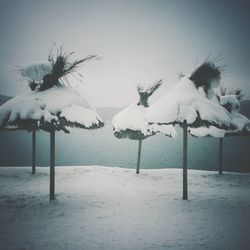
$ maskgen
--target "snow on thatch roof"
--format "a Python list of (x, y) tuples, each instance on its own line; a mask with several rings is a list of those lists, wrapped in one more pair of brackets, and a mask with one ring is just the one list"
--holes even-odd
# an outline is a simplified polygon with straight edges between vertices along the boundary
[(210, 137), (223, 138), (225, 136), (226, 130), (215, 128), (217, 127), (211, 126), (207, 127), (201, 126), (203, 127), (193, 128), (189, 128), (189, 132), (192, 136), (199, 137)]
[(215, 103), (211, 101), (201, 94), (197, 87), (190, 79), (186, 77), (182, 77), (178, 83), (166, 94), (147, 109), (147, 118), (150, 122), (160, 124), (182, 124), (186, 120), (188, 125), (191, 127), (199, 127), (203, 126), (207, 127), (212, 125), (219, 128), (228, 129), (233, 126), (231, 117), (228, 111), (220, 105)]
[(52, 129), (61, 130), (68, 132), (68, 127), (77, 127), (85, 129), (93, 129), (101, 127), (104, 125), (93, 106), (78, 92), (70, 87), (68, 76), (77, 72), (78, 67), (87, 61), (96, 57), (96, 55), (92, 55), (88, 56), (83, 59), (71, 62), (70, 58), (73, 53), (65, 53), (60, 47), (55, 57), (51, 52), (48, 58), (48, 62), (34, 63), (19, 69), (21, 76), (27, 80), (32, 91), (31, 92), (22, 94), (10, 100), (0, 107), (0, 129), (8, 128), (23, 129), (42, 129), (48, 131)]
[(172, 125), (162, 125), (152, 124), (151, 126), (145, 118), (146, 109), (144, 106), (133, 103), (123, 110), (116, 115), (114, 117), (112, 121), (113, 126), (114, 134), (117, 138), (125, 138), (136, 139), (136, 140), (140, 139), (144, 139), (157, 133), (162, 133), (171, 137), (176, 137), (176, 131)]
[(24, 67), (19, 67), (18, 69), (22, 77), (27, 80), (32, 91), (36, 90), (43, 91), (50, 88), (54, 86), (70, 86), (69, 82), (68, 77), (74, 73), (76, 73), (80, 76), (83, 76), (76, 70), (84, 63), (90, 60), (99, 58), (95, 55), (90, 55), (80, 60), (70, 61), (71, 57), (75, 52), (67, 52), (63, 51), (62, 47), (60, 47), (55, 55), (51, 51), (48, 57), (48, 62), (43, 62), (33, 63)]
[(210, 136), (215, 137), (224, 137), (225, 135), (242, 134), (249, 134), (250, 132), (250, 121), (248, 118), (241, 114), (237, 112), (233, 112), (231, 115), (231, 118), (233, 123), (235, 127), (234, 129), (224, 130), (226, 129), (220, 129), (213, 126), (205, 127), (204, 126), (196, 128), (189, 128), (189, 131), (191, 135), (198, 137), (206, 137)]
[(246, 117), (244, 115), (240, 114), (240, 100), (242, 100), (243, 96), (241, 90), (237, 89), (232, 89), (224, 87), (220, 87), (220, 91), (217, 95), (218, 99), (214, 98), (213, 101), (220, 104), (221, 105), (226, 109), (227, 109), (230, 114), (234, 128), (232, 129), (227, 130), (215, 128), (214, 126), (195, 128), (190, 128), (190, 132), (193, 136), (202, 137), (212, 136), (215, 137), (223, 137), (227, 134), (249, 133), (250, 131), (250, 120)]
[(116, 115), (114, 117), (112, 121), (113, 126), (114, 134), (117, 138), (128, 138), (137, 140), (140, 139), (144, 139), (155, 134), (159, 132), (171, 137), (176, 137), (176, 131), (172, 125), (167, 125), (149, 124), (145, 116), (147, 107), (149, 107), (148, 98), (162, 85), (162, 80), (161, 80), (147, 86), (138, 86), (137, 89), (140, 98), (139, 101), (132, 104), (127, 107)]
[(76, 91), (65, 86), (55, 86), (44, 91), (34, 91), (16, 96), (4, 104), (0, 108), (0, 128), (2, 129), (10, 127), (17, 127), (21, 129), (26, 129), (30, 130), (34, 128), (41, 129), (49, 131), (53, 128), (57, 130), (62, 130), (68, 133), (67, 127), (77, 127), (87, 129), (92, 129), (102, 127), (103, 123), (96, 111), (88, 102), (85, 98)]

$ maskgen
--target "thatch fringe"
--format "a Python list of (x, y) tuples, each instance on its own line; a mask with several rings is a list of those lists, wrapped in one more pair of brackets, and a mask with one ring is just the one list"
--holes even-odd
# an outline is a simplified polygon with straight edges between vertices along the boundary
[(145, 107), (149, 107), (148, 100), (149, 97), (162, 85), (163, 81), (162, 78), (161, 80), (157, 80), (157, 81), (151, 84), (145, 86), (139, 85), (137, 87), (137, 91), (139, 95), (140, 99), (138, 103), (138, 105), (141, 105)]
[[(121, 130), (118, 132), (119, 131), (114, 131), (114, 136), (118, 138), (119, 139), (124, 138), (128, 138), (132, 140), (141, 140), (145, 139), (150, 136), (146, 136), (139, 130), (135, 130), (127, 129), (125, 130)], [(154, 135), (154, 134), (155, 133), (151, 134)]]
[(53, 56), (52, 49), (48, 57), (48, 61), (52, 64), (52, 69), (51, 74), (44, 76), (43, 81), (38, 91), (42, 91), (50, 88), (56, 85), (60, 85), (63, 83), (58, 80), (60, 79), (65, 82), (67, 83), (68, 81), (67, 77), (73, 73), (78, 73), (78, 75), (82, 76), (81, 74), (77, 72), (77, 70), (81, 65), (87, 61), (98, 58), (97, 55), (90, 55), (80, 60), (77, 60), (71, 63), (69, 60), (70, 58), (74, 53), (75, 52), (64, 52), (62, 48), (61, 46), (57, 51), (57, 52), (56, 56)]
[[(206, 120), (201, 119), (199, 112), (197, 112), (197, 116), (196, 120), (193, 123), (189, 124), (191, 123), (186, 124), (191, 128), (207, 127), (213, 126), (219, 129), (229, 130), (233, 130), (237, 128), (236, 126), (232, 124), (232, 123), (228, 126), (219, 122), (212, 121)], [(171, 125), (169, 124), (176, 125), (180, 125), (178, 126), (183, 127), (183, 122), (175, 121), (176, 122), (162, 123), (156, 123), (159, 125)], [(154, 123), (150, 123), (148, 124), (152, 124)]]
[[(215, 122), (201, 119), (200, 113), (198, 112), (197, 111), (197, 116), (196, 120), (192, 124), (188, 124), (189, 127), (191, 128), (208, 127), (213, 126), (219, 129), (228, 130), (232, 130), (237, 128), (236, 126), (231, 123), (230, 124), (229, 126), (228, 126), (224, 124), (218, 123), (220, 122)], [(182, 123), (179, 125), (182, 126)]]
[(65, 133), (69, 133), (70, 131), (66, 128), (68, 127), (85, 129), (89, 130), (96, 129), (100, 128), (104, 126), (104, 123), (98, 119), (98, 123), (95, 123), (88, 127), (85, 126), (76, 122), (71, 122), (67, 120), (63, 117), (58, 117), (58, 121), (53, 120), (50, 122), (44, 120), (43, 118), (38, 121), (36, 120), (31, 119), (27, 119), (21, 120), (23, 119), (18, 119), (13, 122), (8, 123), (5, 127), (12, 126), (16, 127), (16, 129), (22, 129), (26, 130), (31, 131), (34, 129), (41, 129), (45, 131), (50, 132), (51, 130), (64, 131)]

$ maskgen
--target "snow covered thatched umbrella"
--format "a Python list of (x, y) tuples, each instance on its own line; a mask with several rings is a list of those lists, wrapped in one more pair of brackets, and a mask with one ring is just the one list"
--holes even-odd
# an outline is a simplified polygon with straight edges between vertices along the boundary
[(139, 95), (139, 101), (133, 103), (115, 115), (112, 121), (114, 134), (118, 138), (128, 138), (134, 140), (139, 140), (138, 154), (137, 165), (136, 173), (139, 174), (140, 161), (142, 141), (148, 137), (160, 132), (166, 135), (171, 137), (175, 137), (176, 133), (174, 127), (171, 125), (167, 125), (149, 124), (145, 118), (145, 114), (146, 110), (149, 106), (148, 100), (151, 95), (161, 86), (163, 80), (159, 80), (152, 84), (145, 86), (138, 86), (137, 91)]
[[(243, 97), (242, 92), (240, 89), (231, 89), (223, 87), (221, 87), (221, 95), (219, 96), (220, 104), (224, 106), (230, 113), (234, 124), (235, 124), (236, 128), (232, 130), (226, 131), (226, 136), (241, 135), (249, 135), (250, 133), (250, 120), (245, 116), (241, 114), (240, 113), (240, 101), (241, 101)], [(220, 138), (219, 165), (219, 174), (222, 174), (223, 168), (223, 138)]]
[(216, 103), (222, 105), (230, 114), (234, 125), (234, 129), (226, 130), (214, 127), (214, 126), (195, 128), (190, 128), (190, 132), (193, 136), (200, 137), (206, 137), (210, 136), (219, 138), (219, 174), (222, 174), (223, 168), (223, 137), (226, 136), (241, 135), (245, 135), (249, 134), (250, 130), (250, 120), (246, 117), (240, 113), (240, 102), (243, 97), (241, 89), (232, 89), (220, 86), (219, 91), (215, 92), (212, 100)]
[(89, 60), (97, 57), (95, 56), (89, 56), (81, 60), (75, 61), (71, 63), (69, 59), (72, 53), (64, 53), (61, 48), (54, 57), (50, 54), (48, 63), (37, 63), (24, 68), (20, 68), (21, 75), (29, 80), (29, 84), (31, 91), (20, 95), (13, 98), (0, 107), (0, 129), (6, 129), (10, 128), (23, 129), (30, 131), (41, 129), (50, 133), (50, 200), (54, 199), (55, 187), (54, 183), (55, 175), (55, 131), (63, 131), (69, 134), (69, 127), (75, 127), (85, 129), (96, 129), (102, 127), (104, 124), (91, 104), (76, 90), (69, 87), (68, 76), (75, 72), (80, 65)]
[(187, 155), (188, 133), (188, 127), (198, 128), (202, 126), (206, 127), (211, 126), (227, 130), (228, 129), (233, 128), (232, 120), (229, 112), (222, 106), (213, 102), (203, 95), (199, 90), (201, 87), (208, 96), (214, 85), (218, 85), (221, 77), (221, 68), (214, 65), (214, 61), (207, 60), (198, 67), (188, 76), (182, 76), (179, 81), (166, 95), (161, 98), (150, 107), (147, 109), (147, 118), (151, 123), (158, 124), (179, 124), (183, 129), (183, 199), (188, 199), (187, 180)]

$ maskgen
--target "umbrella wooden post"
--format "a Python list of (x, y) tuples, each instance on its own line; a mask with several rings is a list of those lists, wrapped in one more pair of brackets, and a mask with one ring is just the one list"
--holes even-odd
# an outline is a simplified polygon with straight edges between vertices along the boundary
[(36, 131), (34, 128), (32, 131), (32, 174), (35, 174), (36, 172)]
[(184, 121), (183, 126), (183, 200), (187, 200), (188, 198), (188, 191), (187, 174), (187, 166), (188, 148), (188, 138), (187, 123), (188, 122)]
[(55, 199), (55, 131), (53, 128), (50, 132), (50, 201)]
[(137, 163), (136, 174), (139, 174), (140, 165), (141, 151), (142, 141), (143, 140), (139, 139), (138, 154)]
[(219, 174), (222, 174), (223, 170), (223, 138), (220, 138), (219, 141)]

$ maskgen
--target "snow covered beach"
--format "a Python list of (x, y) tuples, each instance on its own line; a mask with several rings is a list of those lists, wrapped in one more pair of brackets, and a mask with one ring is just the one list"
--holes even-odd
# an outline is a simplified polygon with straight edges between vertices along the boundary
[[(250, 157), (250, 87), (249, 83), (250, 1), (235, 1), (102, 1), (98, 0), (66, 1), (3, 1), (1, 3), (0, 27), (2, 36), (0, 71), (0, 250), (92, 250), (142, 250), (146, 249), (215, 250), (250, 250), (250, 198)], [(243, 111), (241, 104), (248, 101), (248, 116)]]
[(136, 175), (134, 169), (128, 169), (93, 166), (87, 167), (57, 167), (56, 172), (56, 200), (48, 203), (49, 168), (37, 168), (37, 175), (31, 176), (31, 167), (11, 167), (1, 168), (0, 177), (0, 235), (1, 249), (92, 249), (186, 249), (248, 249), (250, 242), (249, 236), (250, 232), (250, 203), (249, 199), (250, 181), (250, 174), (228, 173), (220, 175), (216, 172), (189, 170), (189, 201), (181, 200), (182, 186), (182, 169), (142, 170), (140, 175)]

